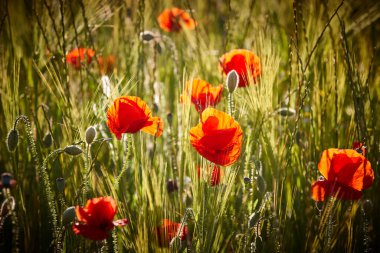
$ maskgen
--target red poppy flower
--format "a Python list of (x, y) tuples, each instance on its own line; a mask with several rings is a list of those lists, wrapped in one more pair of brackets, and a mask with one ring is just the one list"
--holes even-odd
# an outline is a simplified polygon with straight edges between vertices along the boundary
[(191, 82), (187, 82), (186, 88), (184, 92), (181, 96), (181, 102), (185, 102), (190, 99), (195, 106), (198, 111), (201, 112), (209, 106), (214, 106), (220, 102), (222, 94), (223, 86), (224, 85), (220, 85), (215, 87), (203, 80), (199, 79), (195, 79)]
[(239, 76), (239, 80), (238, 87), (244, 87), (249, 85), (249, 80), (253, 79), (255, 82), (261, 74), (261, 66), (259, 57), (252, 52), (248, 50), (242, 49), (235, 49), (221, 56), (219, 60), (219, 65), (222, 72), (227, 75), (230, 71), (235, 70)]
[(216, 164), (223, 166), (227, 166), (236, 162), (240, 155), (242, 143), (242, 130), (240, 126), (230, 115), (212, 108), (206, 108), (201, 115), (201, 123), (190, 129), (190, 140), (192, 145), (197, 151), (201, 155), (208, 160)]
[(175, 7), (172, 7), (174, 8), (164, 10), (159, 16), (157, 20), (158, 20), (159, 26), (164, 30), (168, 32), (178, 32), (182, 30), (182, 28), (185, 28), (191, 30), (195, 28), (196, 24), (196, 23), (186, 11)]
[(111, 74), (114, 68), (115, 63), (116, 59), (117, 58), (113, 55), (108, 55), (108, 56), (104, 58), (103, 56), (99, 56), (98, 59), (100, 73), (103, 75), (107, 74), (107, 75)]
[(89, 64), (90, 64), (95, 54), (95, 51), (91, 49), (83, 48), (77, 48), (73, 50), (66, 55), (66, 62), (70, 64), (76, 69), (80, 69), (82, 64), (82, 63), (86, 62)]
[[(211, 173), (211, 181), (210, 179), (211, 186), (215, 186), (220, 184), (221, 179), (222, 175), (222, 172), (219, 166), (215, 165), (214, 166)], [(197, 168), (198, 179), (199, 178), (201, 177), (201, 169), (199, 165)], [(209, 172), (211, 168), (211, 166), (210, 166), (207, 168), (207, 172)]]
[[(173, 222), (168, 219), (163, 219), (162, 221), (162, 225), (158, 227), (156, 227), (156, 233), (158, 241), (159, 246), (162, 247), (168, 247), (172, 239), (176, 236), (181, 225), (180, 223)], [(179, 237), (179, 239), (183, 241), (186, 240), (187, 234), (188, 234), (188, 230), (187, 226), (184, 226)]]
[(107, 109), (107, 117), (108, 119), (107, 124), (111, 132), (115, 134), (118, 140), (120, 140), (123, 133), (135, 133), (141, 130), (152, 135), (156, 135), (158, 137), (162, 134), (163, 128), (163, 122), (160, 118), (151, 116), (151, 112), (145, 102), (138, 97), (132, 96), (123, 96), (114, 100), (113, 105)]
[(128, 219), (113, 221), (116, 211), (117, 206), (115, 202), (110, 196), (104, 197), (95, 198), (88, 200), (85, 207), (76, 206), (76, 216), (78, 221), (73, 224), (73, 230), (75, 234), (80, 235), (89, 239), (94, 240), (103, 240), (107, 238), (110, 230), (111, 230), (116, 226), (123, 226), (128, 223)]
[(320, 172), (326, 180), (321, 180), (314, 183), (312, 187), (312, 198), (316, 201), (324, 201), (326, 197), (333, 195), (341, 199), (359, 199), (362, 195), (361, 191), (370, 187), (374, 180), (374, 174), (369, 161), (359, 153), (352, 149), (336, 149), (332, 148), (324, 151), (318, 165), (318, 168)]

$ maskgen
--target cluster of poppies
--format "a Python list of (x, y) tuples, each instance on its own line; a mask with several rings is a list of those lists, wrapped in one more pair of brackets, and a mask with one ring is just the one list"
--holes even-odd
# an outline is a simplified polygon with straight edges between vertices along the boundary
[[(229, 166), (235, 163), (239, 158), (241, 153), (243, 133), (239, 124), (231, 115), (213, 108), (221, 101), (223, 85), (213, 86), (206, 81), (198, 78), (187, 82), (185, 89), (181, 97), (181, 103), (192, 102), (200, 116), (200, 123), (191, 129), (189, 133), (192, 146), (199, 154), (212, 163), (206, 170), (211, 173), (211, 185), (214, 186), (220, 183), (222, 173), (219, 166)], [(352, 149), (328, 149), (323, 152), (318, 168), (324, 178), (315, 182), (312, 186), (312, 198), (317, 201), (323, 201), (330, 196), (342, 199), (359, 199), (362, 195), (362, 190), (371, 186), (374, 180), (374, 175), (370, 163), (365, 157), (365, 151), (361, 145)], [(154, 117), (147, 105), (141, 98), (134, 96), (122, 96), (115, 99), (107, 111), (107, 124), (110, 131), (120, 140), (125, 132), (132, 134), (141, 130), (156, 137), (160, 136), (163, 131), (163, 120), (158, 117)], [(116, 211), (116, 203), (112, 198), (108, 197), (89, 199), (85, 207), (76, 207), (77, 222), (73, 224), (73, 232), (94, 240), (101, 240), (106, 238), (109, 231), (115, 227), (127, 224), (127, 219), (113, 221)], [(243, 49), (235, 49), (219, 57), (219, 70), (226, 75), (234, 70), (237, 75), (237, 87), (243, 87), (257, 83), (261, 73), (260, 59), (253, 52)], [(177, 8), (164, 10), (158, 18), (159, 26), (166, 32), (179, 32), (183, 29), (195, 29), (197, 24), (188, 12)], [(183, 226), (180, 232), (180, 224), (164, 219), (161, 225), (155, 229), (160, 246), (167, 246), (175, 236), (184, 241), (187, 235), (187, 227)], [(90, 63), (95, 54), (93, 50), (80, 48), (74, 50), (68, 54), (66, 60), (75, 68), (80, 68), (85, 62)], [(200, 177), (202, 169), (197, 167), (198, 177)], [(114, 60), (110, 59), (108, 64), (112, 65)], [(103, 64), (103, 59), (99, 62)]]

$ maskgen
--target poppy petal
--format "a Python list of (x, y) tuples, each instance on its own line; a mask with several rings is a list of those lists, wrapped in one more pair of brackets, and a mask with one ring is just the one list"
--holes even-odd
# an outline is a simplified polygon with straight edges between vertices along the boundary
[(332, 196), (334, 196), (339, 199), (348, 200), (356, 200), (361, 198), (362, 194), (362, 192), (354, 189), (338, 182), (324, 180), (322, 181), (316, 181), (312, 186), (312, 198), (316, 201), (324, 201), (327, 197)]
[(148, 126), (146, 126), (140, 130), (152, 135), (156, 135), (157, 137), (161, 136), (161, 135), (163, 131), (163, 122), (161, 118), (157, 117), (151, 117), (147, 122)]

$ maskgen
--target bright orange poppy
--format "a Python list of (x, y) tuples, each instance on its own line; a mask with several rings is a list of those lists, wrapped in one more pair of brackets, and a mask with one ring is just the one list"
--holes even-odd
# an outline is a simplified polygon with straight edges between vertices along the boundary
[[(173, 222), (168, 219), (163, 219), (162, 221), (162, 225), (158, 227), (156, 227), (156, 233), (158, 241), (159, 246), (162, 247), (168, 247), (172, 239), (176, 236), (181, 225), (180, 223)], [(179, 239), (183, 241), (186, 240), (187, 234), (188, 234), (188, 230), (187, 226), (184, 226), (179, 237)]]
[(230, 115), (212, 108), (206, 108), (201, 115), (201, 123), (190, 129), (190, 140), (192, 145), (197, 151), (201, 155), (208, 160), (218, 165), (227, 166), (236, 162), (240, 156), (242, 144), (242, 139), (243, 133), (240, 126)]
[(221, 85), (214, 87), (210, 84), (203, 80), (199, 79), (194, 79), (192, 82), (188, 81), (184, 92), (181, 96), (181, 102), (184, 102), (190, 99), (195, 106), (198, 111), (201, 112), (209, 106), (214, 106), (220, 102), (222, 95), (223, 85)]
[(195, 20), (191, 18), (191, 15), (184, 10), (174, 7), (173, 8), (167, 9), (162, 12), (157, 19), (160, 27), (164, 30), (168, 32), (178, 32), (182, 30), (182, 28), (186, 28), (187, 29), (192, 30), (195, 28), (196, 24)]
[(248, 50), (242, 49), (235, 49), (221, 56), (219, 60), (219, 66), (222, 72), (226, 75), (231, 71), (235, 70), (239, 76), (239, 80), (238, 87), (244, 87), (249, 85), (249, 80), (253, 79), (255, 82), (261, 74), (261, 69), (260, 58), (252, 52)]
[(138, 97), (134, 96), (123, 96), (114, 100), (113, 105), (107, 109), (107, 117), (108, 119), (107, 124), (111, 132), (120, 140), (123, 133), (135, 133), (141, 130), (152, 135), (156, 135), (158, 137), (162, 134), (163, 128), (163, 121), (158, 117), (152, 117), (151, 112), (146, 103)]
[[(222, 172), (219, 166), (215, 165), (214, 165), (211, 173), (211, 177), (210, 182), (211, 186), (215, 186), (220, 184), (221, 179), (222, 175)], [(199, 165), (197, 168), (197, 173), (199, 179), (201, 176), (201, 168)], [(207, 169), (208, 173), (210, 171), (211, 167), (210, 165)]]
[(103, 197), (95, 198), (88, 200), (85, 207), (76, 206), (76, 216), (78, 221), (73, 223), (73, 230), (75, 234), (80, 235), (89, 239), (94, 240), (103, 240), (107, 238), (111, 230), (116, 226), (123, 226), (127, 224), (129, 220), (125, 219), (114, 221), (113, 220), (117, 210), (116, 202), (112, 198), (108, 196), (109, 197)]
[(80, 69), (83, 63), (87, 62), (89, 64), (91, 63), (92, 59), (95, 55), (95, 51), (93, 49), (81, 48), (77, 48), (73, 50), (66, 55), (66, 62), (70, 64), (76, 69)]
[(332, 148), (324, 151), (318, 165), (318, 169), (325, 179), (315, 182), (312, 187), (312, 198), (316, 201), (324, 201), (327, 196), (335, 196), (341, 199), (356, 199), (360, 198), (362, 194), (361, 191), (368, 188), (373, 184), (374, 178), (374, 173), (370, 163), (363, 155), (352, 149), (338, 149)]

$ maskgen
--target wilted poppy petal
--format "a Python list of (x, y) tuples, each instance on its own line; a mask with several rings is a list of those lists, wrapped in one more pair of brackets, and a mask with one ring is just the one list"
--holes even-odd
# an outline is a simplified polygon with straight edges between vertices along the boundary
[[(219, 184), (221, 180), (222, 175), (222, 171), (220, 167), (216, 165), (212, 166), (208, 166), (206, 170), (207, 170), (208, 174), (209, 173), (212, 167), (211, 175), (211, 179), (210, 182), (211, 186), (214, 186), (219, 185)], [(199, 179), (201, 176), (201, 167), (199, 166), (197, 166), (197, 173)]]

